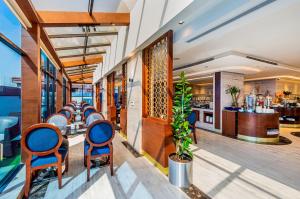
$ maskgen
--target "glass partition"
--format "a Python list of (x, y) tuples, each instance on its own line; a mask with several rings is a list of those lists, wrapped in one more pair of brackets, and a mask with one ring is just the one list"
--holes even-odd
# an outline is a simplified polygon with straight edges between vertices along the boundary
[(0, 3), (0, 37), (1, 35), (0, 44), (0, 120), (0, 194), (8, 183), (14, 176), (14, 175), (19, 168), (20, 162), (20, 139), (21, 131), (20, 127), (21, 109), (21, 56), (17, 49), (12, 49), (4, 40), (6, 39), (17, 46), (21, 47), (21, 25), (17, 19), (2, 0)]

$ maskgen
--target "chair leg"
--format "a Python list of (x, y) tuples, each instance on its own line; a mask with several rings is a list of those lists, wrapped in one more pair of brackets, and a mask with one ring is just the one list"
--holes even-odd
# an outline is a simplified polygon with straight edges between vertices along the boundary
[(195, 144), (197, 144), (196, 132), (194, 128), (193, 130), (193, 135)]
[(84, 155), (84, 166), (87, 167), (87, 157), (88, 156)]
[(31, 173), (30, 166), (26, 166), (26, 174), (25, 187), (24, 194), (25, 198), (28, 198), (30, 190), (31, 180)]
[(87, 159), (87, 181), (91, 180), (90, 179), (90, 167), (91, 161), (90, 160), (90, 156), (87, 156), (86, 161)]
[(63, 188), (62, 187), (62, 168), (61, 164), (58, 164), (57, 169), (58, 183), (59, 189)]
[(111, 149), (109, 150), (111, 150), (110, 155), (109, 159), (110, 157), (110, 164), (111, 176), (115, 175), (114, 174), (113, 169), (113, 148), (111, 145)]
[(69, 153), (68, 153), (66, 158), (65, 161), (65, 172), (68, 172), (69, 166)]

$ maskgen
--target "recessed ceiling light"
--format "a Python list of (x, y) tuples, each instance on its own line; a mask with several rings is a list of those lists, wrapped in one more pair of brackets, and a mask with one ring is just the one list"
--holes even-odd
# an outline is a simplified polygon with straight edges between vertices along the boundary
[(181, 25), (184, 24), (184, 21), (182, 20), (177, 23)]

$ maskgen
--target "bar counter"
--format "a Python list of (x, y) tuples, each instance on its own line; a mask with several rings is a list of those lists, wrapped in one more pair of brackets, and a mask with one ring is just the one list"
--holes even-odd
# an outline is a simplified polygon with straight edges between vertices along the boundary
[(298, 128), (300, 127), (300, 107), (274, 107), (274, 110), (278, 112), (279, 112), (280, 116), (280, 126), (282, 127), (293, 128), (291, 127)]
[(254, 142), (263, 143), (274, 143), (279, 142), (279, 114), (278, 112), (272, 113), (256, 113), (242, 112), (238, 112), (238, 136), (237, 134), (238, 139)]

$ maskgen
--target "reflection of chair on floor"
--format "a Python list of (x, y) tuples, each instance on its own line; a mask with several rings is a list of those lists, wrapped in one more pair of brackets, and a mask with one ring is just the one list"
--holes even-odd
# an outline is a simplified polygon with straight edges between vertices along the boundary
[(16, 155), (18, 149), (17, 145), (19, 144), (20, 136), (19, 120), (18, 117), (10, 116), (1, 116), (0, 119), (0, 144), (2, 145), (0, 148), (1, 152), (0, 153), (3, 154), (4, 157), (11, 157)]
[(66, 171), (68, 171), (68, 149), (61, 147), (63, 140), (60, 130), (56, 126), (49, 124), (43, 123), (41, 124), (37, 124), (27, 128), (23, 134), (21, 142), (23, 151), (25, 152), (27, 157), (25, 161), (26, 169), (25, 194), (26, 199), (29, 194), (32, 174), (34, 171), (51, 167), (57, 167), (57, 171), (59, 190), (62, 186), (62, 164), (65, 160)]
[(94, 159), (104, 156), (108, 157), (109, 159), (110, 168), (111, 172), (111, 175), (113, 175), (113, 148), (112, 141), (114, 137), (115, 132), (112, 123), (106, 120), (98, 120), (89, 125), (86, 135), (86, 138), (84, 142), (84, 161), (86, 166), (87, 164), (87, 180), (88, 182), (90, 178), (90, 174), (91, 160)]

